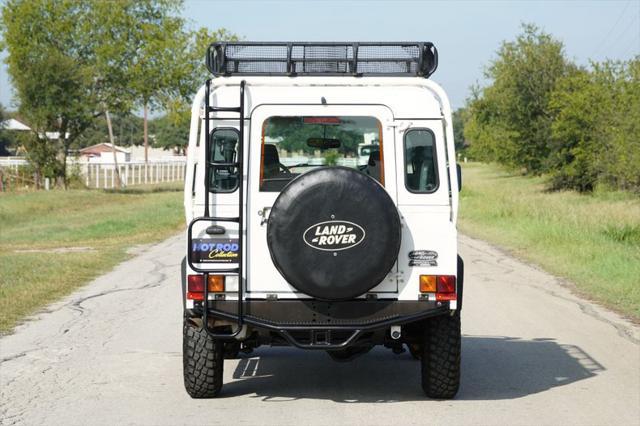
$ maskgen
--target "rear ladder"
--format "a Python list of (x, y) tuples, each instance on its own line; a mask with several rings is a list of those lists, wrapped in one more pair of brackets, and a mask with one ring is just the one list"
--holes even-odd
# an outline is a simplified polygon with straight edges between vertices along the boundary
[[(204, 208), (204, 215), (193, 219), (188, 226), (188, 247), (191, 248), (193, 238), (192, 233), (194, 225), (199, 222), (233, 222), (238, 223), (238, 232), (239, 246), (237, 268), (227, 269), (204, 269), (196, 266), (192, 258), (192, 249), (188, 250), (187, 260), (190, 268), (196, 272), (204, 274), (203, 327), (212, 338), (223, 340), (231, 340), (240, 334), (244, 326), (243, 303), (243, 296), (244, 276), (243, 272), (244, 228), (244, 154), (245, 86), (246, 82), (242, 80), (240, 84), (240, 107), (218, 107), (210, 106), (210, 94), (211, 80), (207, 79), (205, 86), (205, 159), (206, 163), (204, 189), (205, 187)], [(218, 273), (236, 273), (238, 278), (238, 287), (237, 330), (230, 333), (217, 333), (209, 327), (208, 321), (209, 313), (208, 303), (209, 299), (209, 275)], [(211, 161), (210, 130), (210, 113), (217, 112), (239, 112), (239, 136), (236, 162), (219, 162)], [(238, 217), (211, 217), (209, 204), (210, 192), (209, 186), (211, 169), (236, 167), (239, 181), (238, 190)], [(223, 313), (213, 309), (210, 313)]]

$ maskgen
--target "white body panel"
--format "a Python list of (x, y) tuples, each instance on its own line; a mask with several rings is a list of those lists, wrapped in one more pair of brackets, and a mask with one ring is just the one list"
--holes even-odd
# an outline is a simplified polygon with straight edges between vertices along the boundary
[[(266, 226), (257, 212), (271, 206), (278, 194), (257, 191), (261, 140), (261, 127), (264, 120), (273, 115), (368, 115), (377, 117), (382, 123), (385, 176), (385, 188), (398, 207), (402, 224), (402, 242), (397, 264), (383, 282), (372, 290), (380, 298), (396, 298), (400, 300), (418, 300), (418, 275), (423, 274), (456, 275), (456, 226), (458, 197), (450, 106), (444, 91), (431, 80), (407, 77), (227, 77), (212, 80), (211, 106), (234, 107), (239, 104), (239, 83), (246, 79), (244, 156), (245, 216), (246, 242), (242, 250), (245, 256), (246, 297), (259, 299), (273, 293), (279, 298), (308, 298), (287, 284), (273, 265), (266, 242)], [(435, 192), (428, 194), (410, 193), (404, 183), (404, 133), (411, 128), (427, 128), (433, 133), (436, 145), (439, 187)], [(204, 126), (201, 111), (204, 99), (204, 87), (194, 99), (188, 153), (188, 163), (185, 184), (185, 210), (187, 222), (204, 214)], [(227, 194), (209, 193), (211, 216), (237, 216), (238, 193)], [(437, 266), (409, 266), (409, 252), (413, 250), (426, 250), (438, 252)], [(237, 114), (224, 112), (212, 115), (210, 130), (220, 127), (238, 128)], [(237, 238), (237, 224), (224, 223), (229, 237)], [(194, 237), (203, 236), (207, 223), (194, 226)], [(234, 293), (227, 293), (227, 299), (234, 299)]]

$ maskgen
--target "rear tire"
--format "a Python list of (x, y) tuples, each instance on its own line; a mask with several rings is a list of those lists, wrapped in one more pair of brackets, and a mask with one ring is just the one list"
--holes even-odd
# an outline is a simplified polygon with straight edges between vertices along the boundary
[(185, 389), (192, 398), (212, 398), (218, 395), (223, 384), (224, 345), (222, 342), (212, 339), (203, 327), (198, 326), (186, 318), (183, 327), (183, 372)]
[(425, 339), (421, 358), (422, 378), (422, 386), (425, 393), (428, 397), (436, 399), (452, 399), (458, 391), (460, 382), (461, 342), (461, 335), (460, 314), (457, 310), (453, 316), (445, 315), (433, 318), (427, 322)]

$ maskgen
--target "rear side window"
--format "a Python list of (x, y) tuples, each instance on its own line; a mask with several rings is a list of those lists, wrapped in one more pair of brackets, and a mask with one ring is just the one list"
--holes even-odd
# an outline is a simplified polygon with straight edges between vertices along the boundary
[(438, 186), (438, 179), (435, 142), (434, 134), (429, 129), (410, 129), (405, 133), (404, 140), (405, 176), (405, 186), (410, 192), (421, 193), (430, 193), (435, 191)]
[(377, 118), (365, 116), (273, 116), (264, 121), (263, 128), (260, 176), (260, 192), (280, 192), (285, 185), (296, 177), (315, 168), (331, 166), (342, 166), (352, 168), (370, 176), (384, 185), (384, 162), (383, 158), (381, 124)]
[[(233, 163), (237, 162), (237, 152), (239, 137), (238, 129), (230, 128), (218, 128), (211, 133), (210, 146), (210, 163)], [(236, 190), (238, 186), (238, 168), (231, 166), (210, 165), (210, 178), (209, 187), (210, 191), (219, 193), (232, 192)]]

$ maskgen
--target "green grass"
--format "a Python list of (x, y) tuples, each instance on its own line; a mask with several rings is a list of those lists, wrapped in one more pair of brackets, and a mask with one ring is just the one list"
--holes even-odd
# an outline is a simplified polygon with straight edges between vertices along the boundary
[[(0, 334), (8, 333), (21, 319), (65, 295), (129, 257), (125, 251), (131, 246), (159, 241), (177, 232), (184, 227), (184, 220), (181, 188), (176, 184), (118, 191), (80, 190), (0, 194)], [(70, 247), (87, 247), (93, 250), (81, 252), (56, 252), (52, 250)]]
[(461, 194), (460, 229), (466, 234), (495, 243), (557, 275), (569, 279), (579, 293), (602, 303), (638, 321), (640, 317), (640, 198), (631, 194), (618, 192), (597, 192), (591, 195), (584, 195), (573, 192), (546, 192), (544, 178), (525, 177), (513, 174), (491, 165), (472, 163), (463, 166), (463, 190)]

